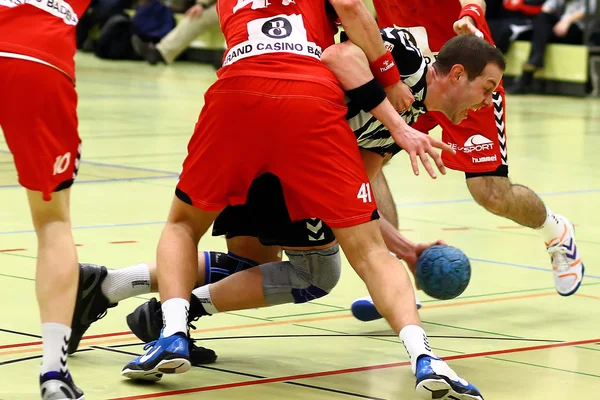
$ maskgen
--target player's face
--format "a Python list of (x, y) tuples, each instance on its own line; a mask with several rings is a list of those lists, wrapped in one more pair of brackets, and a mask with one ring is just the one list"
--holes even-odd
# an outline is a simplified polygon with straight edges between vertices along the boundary
[(461, 83), (454, 102), (455, 108), (450, 117), (453, 123), (457, 124), (466, 118), (469, 110), (477, 110), (481, 108), (493, 106), (492, 95), (494, 91), (498, 86), (501, 80), (503, 72), (496, 64), (488, 64), (479, 76), (473, 80), (464, 79)]

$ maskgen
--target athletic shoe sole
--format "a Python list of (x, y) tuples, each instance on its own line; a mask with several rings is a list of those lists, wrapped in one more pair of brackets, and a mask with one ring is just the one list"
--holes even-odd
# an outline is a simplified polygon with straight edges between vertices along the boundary
[(133, 380), (139, 380), (156, 382), (160, 380), (164, 374), (179, 374), (187, 372), (191, 368), (191, 364), (189, 360), (184, 358), (172, 358), (174, 359), (162, 360), (151, 370), (135, 370), (126, 368), (122, 370), (121, 375)]
[(466, 393), (459, 387), (451, 383), (451, 381), (443, 376), (432, 375), (428, 378), (423, 379), (416, 384), (416, 391), (419, 396), (424, 399), (447, 400), (483, 400), (483, 396)]

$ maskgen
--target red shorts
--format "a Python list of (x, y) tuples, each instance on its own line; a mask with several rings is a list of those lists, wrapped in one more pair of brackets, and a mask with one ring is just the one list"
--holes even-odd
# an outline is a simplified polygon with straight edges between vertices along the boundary
[(77, 97), (72, 81), (67, 75), (49, 66), (40, 63), (18, 59), (0, 57), (0, 123), (17, 169), (19, 183), (28, 190), (43, 192), (44, 200), (50, 200), (53, 192), (65, 189), (71, 186), (76, 176), (80, 158), (80, 148), (81, 142), (77, 130), (78, 121), (76, 113)]
[(188, 147), (188, 155), (184, 163), (178, 187), (193, 205), (207, 211), (218, 211), (229, 205), (245, 204), (251, 181), (268, 171), (280, 179), (288, 211), (293, 221), (315, 217), (321, 219), (332, 228), (354, 226), (377, 218), (376, 205), (361, 159), (354, 134), (345, 120), (346, 109), (341, 88), (313, 82), (242, 76), (219, 79), (205, 94), (205, 104)]
[(469, 112), (467, 119), (457, 125), (453, 124), (446, 116), (439, 112), (428, 112), (420, 117), (412, 127), (426, 134), (438, 124), (443, 128), (442, 140), (454, 148), (457, 154), (453, 155), (443, 151), (442, 158), (445, 165), (449, 168), (469, 173), (482, 173), (493, 172), (502, 166), (508, 167), (505, 118), (505, 93), (496, 91), (493, 95), (493, 106), (481, 109), (476, 112)]

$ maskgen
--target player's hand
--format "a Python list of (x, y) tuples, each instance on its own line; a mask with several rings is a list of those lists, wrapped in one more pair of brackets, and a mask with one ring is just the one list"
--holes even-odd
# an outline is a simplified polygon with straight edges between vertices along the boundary
[(476, 27), (472, 18), (468, 16), (466, 16), (454, 22), (453, 28), (456, 34), (461, 35), (474, 35), (482, 39), (484, 38), (483, 33), (478, 29)]
[(410, 158), (413, 171), (418, 177), (419, 169), (417, 158), (418, 157), (430, 176), (435, 179), (437, 176), (429, 160), (429, 157), (433, 158), (435, 164), (440, 172), (445, 176), (446, 170), (440, 155), (435, 148), (455, 154), (455, 151), (448, 145), (439, 140), (416, 130), (406, 124), (404, 124), (394, 129), (389, 129), (391, 135), (395, 141), (403, 150), (407, 152)]
[(392, 105), (396, 111), (401, 112), (408, 110), (411, 106), (415, 100), (413, 95), (409, 87), (401, 81), (385, 89), (388, 98)]
[(553, 29), (553, 33), (558, 37), (565, 37), (567, 34), (570, 28), (571, 24), (568, 20), (564, 19), (554, 25)]
[(201, 5), (197, 4), (188, 9), (185, 14), (185, 16), (192, 19), (196, 19), (200, 17), (203, 13), (204, 9)]
[[(415, 243), (409, 254), (404, 255), (403, 259), (406, 263), (414, 277), (416, 273), (416, 266), (418, 258), (425, 250), (434, 245), (445, 245), (446, 243), (442, 240), (438, 240), (434, 242), (422, 243)], [(415, 284), (418, 290), (419, 288), (415, 280)]]

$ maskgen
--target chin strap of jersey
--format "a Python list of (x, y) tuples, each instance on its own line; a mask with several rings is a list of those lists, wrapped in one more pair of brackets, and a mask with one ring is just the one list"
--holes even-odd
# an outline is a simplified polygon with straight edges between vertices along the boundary
[(475, 4), (468, 4), (463, 7), (459, 16), (459, 20), (466, 16), (471, 17), (474, 22), (476, 27), (479, 28), (483, 25), (481, 22), (485, 21), (485, 14), (483, 10), (479, 5)]

